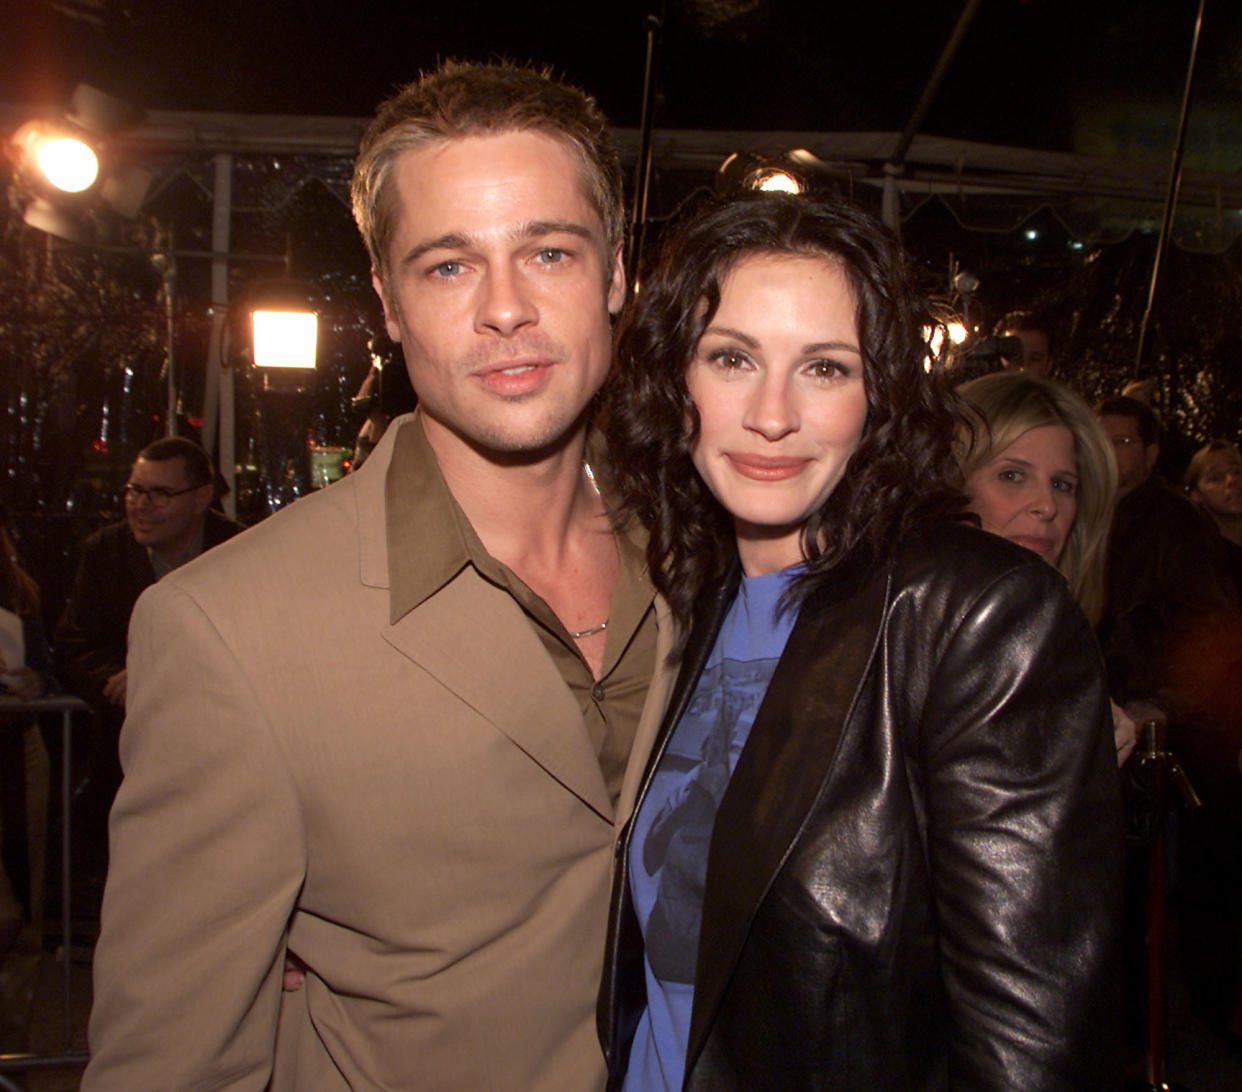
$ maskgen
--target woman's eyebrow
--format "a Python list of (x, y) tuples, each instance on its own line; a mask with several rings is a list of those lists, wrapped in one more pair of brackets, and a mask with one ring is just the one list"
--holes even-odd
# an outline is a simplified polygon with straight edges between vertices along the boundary
[(711, 326), (704, 330), (702, 336), (712, 335), (736, 339), (749, 347), (754, 348), (759, 346), (758, 340), (743, 332), (732, 328), (720, 326)]

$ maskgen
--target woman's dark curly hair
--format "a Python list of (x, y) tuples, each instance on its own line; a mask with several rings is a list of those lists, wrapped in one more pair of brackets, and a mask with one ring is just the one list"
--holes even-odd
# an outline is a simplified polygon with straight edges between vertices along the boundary
[(614, 481), (625, 505), (649, 529), (648, 559), (654, 583), (681, 622), (688, 622), (695, 599), (707, 584), (723, 575), (737, 551), (731, 519), (699, 477), (689, 454), (700, 423), (686, 386), (685, 373), (699, 338), (719, 307), (722, 283), (740, 259), (757, 253), (821, 256), (840, 263), (855, 293), (868, 411), (862, 439), (839, 484), (805, 526), (801, 540), (809, 571), (794, 587), (794, 596), (803, 597), (836, 565), (859, 550), (872, 561), (885, 558), (912, 524), (958, 514), (963, 506), (952, 450), (955, 416), (943, 386), (925, 371), (927, 306), (914, 287), (903, 249), (893, 235), (867, 212), (841, 199), (757, 193), (703, 207), (671, 229), (618, 330), (617, 363), (609, 384), (607, 430)]

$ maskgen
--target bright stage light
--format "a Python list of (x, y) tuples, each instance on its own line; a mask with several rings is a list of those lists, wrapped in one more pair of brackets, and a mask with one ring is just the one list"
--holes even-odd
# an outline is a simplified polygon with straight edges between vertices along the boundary
[(100, 224), (94, 214), (101, 212), (132, 219), (139, 215), (152, 180), (151, 172), (126, 158), (111, 138), (117, 130), (137, 120), (138, 112), (117, 98), (80, 84), (72, 96), (72, 111), (61, 117), (37, 117), (20, 126), (12, 136), (7, 151), (15, 167), (10, 196), (26, 223), (54, 235), (87, 245), (98, 238)]
[(98, 177), (99, 163), (95, 152), (83, 141), (70, 137), (53, 137), (39, 141), (35, 154), (39, 168), (50, 183), (58, 189), (70, 193), (80, 193), (91, 187)]
[(772, 169), (757, 172), (752, 183), (752, 188), (766, 192), (782, 192), (794, 194), (798, 194), (802, 192), (803, 187), (793, 175), (785, 171), (777, 169)]
[(314, 313), (289, 311), (255, 310), (253, 314), (253, 349), (255, 366), (269, 368), (291, 368), (314, 369), (316, 361), (318, 319)]
[(82, 193), (95, 184), (99, 174), (99, 160), (95, 151), (76, 131), (63, 123), (35, 120), (25, 124), (15, 133), (12, 139), (18, 170), (27, 172), (27, 177), (66, 193)]
[(924, 362), (924, 370), (929, 373), (945, 360), (951, 346), (955, 347), (966, 341), (969, 333), (964, 323), (955, 320), (937, 322), (933, 325), (923, 329), (923, 340), (928, 349)]
[(718, 168), (716, 186), (717, 192), (723, 195), (734, 194), (741, 190), (802, 194), (808, 191), (810, 178), (819, 162), (811, 153), (805, 151), (762, 153), (747, 150), (730, 154)]

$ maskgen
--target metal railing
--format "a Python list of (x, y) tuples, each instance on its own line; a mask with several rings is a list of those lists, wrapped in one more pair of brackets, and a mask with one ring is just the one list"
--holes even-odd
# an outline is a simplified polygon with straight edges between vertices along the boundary
[[(79, 698), (68, 696), (53, 696), (27, 701), (0, 695), (0, 730), (9, 730), (24, 723), (33, 715), (60, 714), (62, 735), (60, 784), (61, 806), (61, 899), (62, 1031), (60, 1052), (52, 1054), (0, 1054), (0, 1088), (12, 1092), (21, 1092), (20, 1086), (4, 1075), (36, 1070), (85, 1066), (89, 1055), (73, 1049), (72, 1004), (71, 914), (72, 902), (71, 867), (71, 790), (72, 722), (74, 714), (88, 712), (90, 707)], [(32, 913), (41, 912), (41, 908), (32, 908)]]

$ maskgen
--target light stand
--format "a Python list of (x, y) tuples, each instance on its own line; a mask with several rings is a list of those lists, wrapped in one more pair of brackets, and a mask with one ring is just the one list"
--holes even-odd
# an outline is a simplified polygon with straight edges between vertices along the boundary
[(1166, 749), (1167, 725), (1155, 719), (1142, 723), (1140, 749), (1137, 758), (1150, 789), (1153, 828), (1147, 852), (1145, 921), (1147, 1029), (1147, 1047), (1145, 1061), (1145, 1092), (1163, 1092), (1180, 1087), (1167, 1082), (1166, 880), (1165, 871), (1166, 838), (1164, 833), (1169, 803), (1169, 783), (1173, 785), (1187, 809), (1200, 808), (1201, 801), (1176, 757)]

